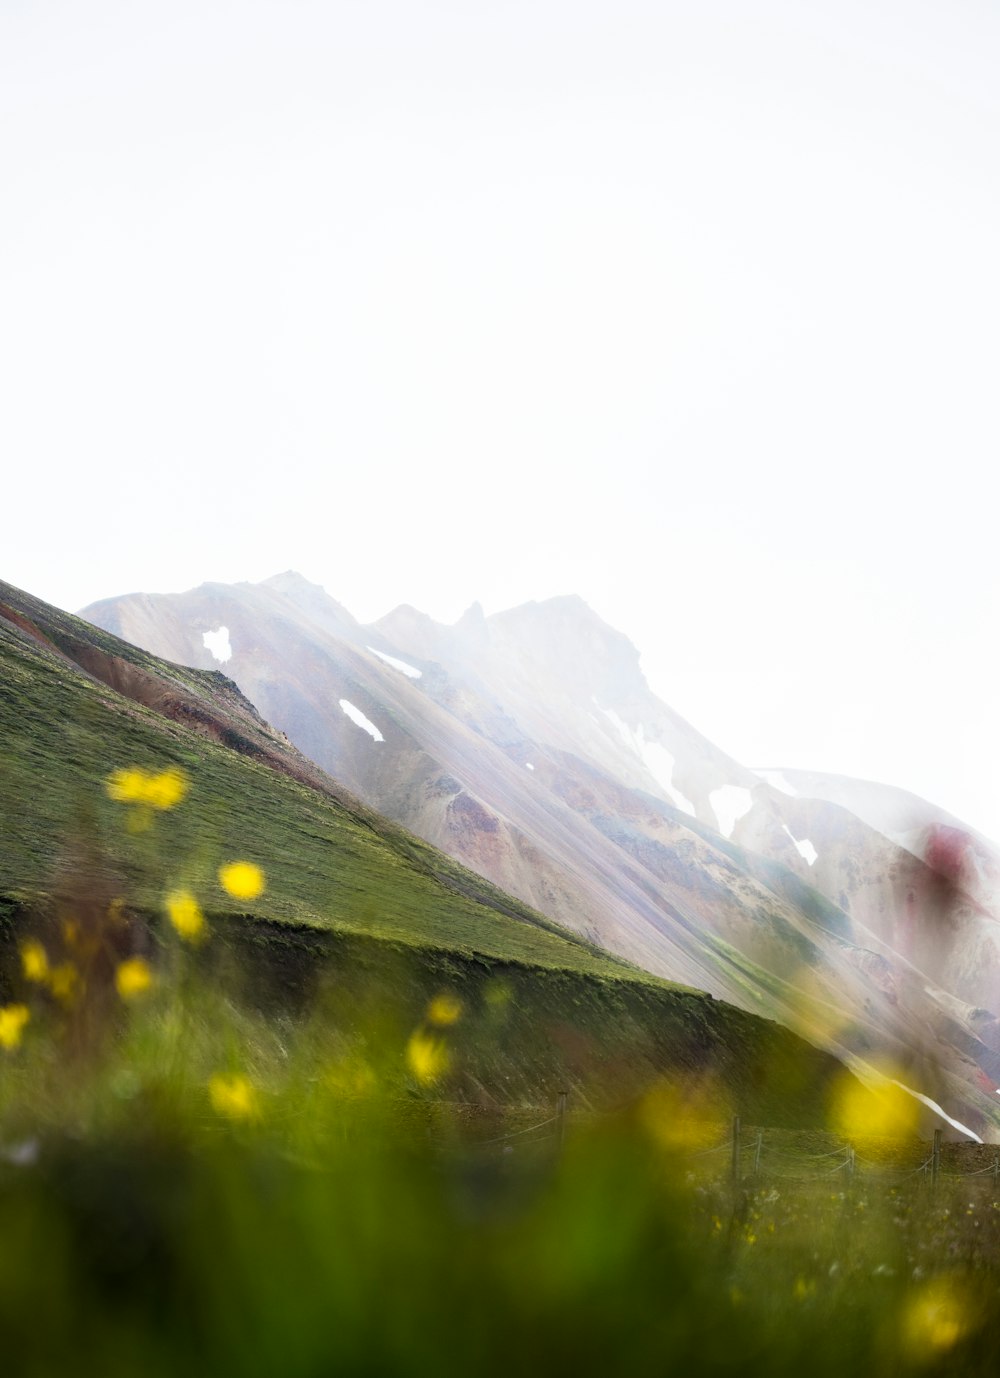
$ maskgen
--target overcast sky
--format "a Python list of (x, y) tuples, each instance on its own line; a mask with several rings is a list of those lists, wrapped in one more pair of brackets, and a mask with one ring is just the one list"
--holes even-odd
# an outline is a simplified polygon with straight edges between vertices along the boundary
[(1000, 734), (997, 727), (998, 387), (1000, 360), (1000, 9), (970, 0), (366, 0), (47, 4), (0, 0), (0, 575), (66, 608), (134, 589), (169, 591), (298, 569), (367, 620), (406, 600), (449, 622), (476, 598), (489, 610), (574, 591), (639, 645), (652, 687), (721, 746), (749, 765), (801, 766), (881, 779), (913, 789), (1000, 839)]

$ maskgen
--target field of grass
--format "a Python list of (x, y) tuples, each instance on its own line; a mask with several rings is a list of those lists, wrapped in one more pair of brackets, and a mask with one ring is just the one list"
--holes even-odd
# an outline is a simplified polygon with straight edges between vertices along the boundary
[[(199, 978), (180, 948), (154, 986), (80, 1027), (82, 1012), (39, 992), (22, 1035), (3, 1054), (0, 1100), (0, 1319), (6, 1372), (37, 1378), (64, 1371), (113, 1378), (135, 1375), (430, 1375), (742, 1373), (776, 1375), (992, 1373), (1000, 1334), (1000, 1203), (991, 1181), (942, 1179), (933, 1193), (922, 1175), (899, 1185), (814, 1174), (835, 1137), (766, 1132), (782, 1174), (728, 1181), (727, 1124), (685, 1084), (662, 1080), (614, 1114), (573, 1111), (561, 1126), (551, 1105), (508, 1107), (458, 1102), (449, 1058), (460, 1064), (476, 1013), (458, 998), (426, 1004), (412, 1029), (377, 1003), (343, 1023), (332, 988), (295, 1014), (262, 1013)], [(435, 1064), (412, 1052), (419, 1035), (438, 1041), (448, 1056)], [(883, 1154), (917, 1157), (926, 1146), (885, 1142)]]

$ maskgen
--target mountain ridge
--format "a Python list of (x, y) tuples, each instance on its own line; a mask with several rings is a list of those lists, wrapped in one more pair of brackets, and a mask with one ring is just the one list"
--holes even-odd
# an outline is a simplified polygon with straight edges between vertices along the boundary
[(639, 651), (574, 595), (441, 625), (403, 604), (367, 628), (334, 615), (335, 601), (295, 584), (294, 597), (280, 596), (272, 585), (209, 586), (164, 600), (159, 626), (147, 605), (111, 604), (127, 634), (206, 662), (203, 634), (226, 625), (234, 657), (226, 666), (264, 714), (351, 791), (531, 905), (633, 962), (804, 1030), (816, 1023), (815, 1009), (834, 1010), (815, 1039), (863, 1067), (880, 1060), (917, 1070), (923, 1089), (960, 1107), (970, 1123), (991, 1134), (1000, 1123), (990, 1075), (994, 1061), (977, 1008), (995, 1020), (993, 981), (1000, 971), (997, 922), (926, 861), (833, 800), (793, 795), (733, 760), (652, 694), (641, 671)]

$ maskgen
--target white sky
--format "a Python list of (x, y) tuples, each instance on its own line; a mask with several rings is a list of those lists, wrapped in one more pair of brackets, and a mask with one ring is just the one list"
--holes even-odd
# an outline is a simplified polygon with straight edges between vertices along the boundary
[(803, 766), (884, 779), (922, 793), (1000, 839), (1000, 755), (997, 724), (997, 387), (1000, 376), (1000, 11), (986, 0), (531, 0), (59, 3), (0, 0), (0, 484), (2, 576), (68, 608), (135, 588), (165, 591), (298, 569), (367, 620), (406, 600), (447, 621), (478, 597), (488, 609), (574, 591), (635, 640), (654, 688), (721, 746), (749, 764)]

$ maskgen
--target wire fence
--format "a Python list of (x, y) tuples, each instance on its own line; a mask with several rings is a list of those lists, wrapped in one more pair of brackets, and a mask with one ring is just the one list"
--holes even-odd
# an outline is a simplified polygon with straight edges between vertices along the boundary
[[(860, 1153), (848, 1141), (819, 1152), (792, 1145), (782, 1146), (769, 1137), (775, 1132), (762, 1129), (744, 1130), (736, 1116), (731, 1131), (712, 1145), (679, 1154), (694, 1172), (705, 1172), (716, 1179), (726, 1177), (738, 1181), (779, 1181), (801, 1184), (865, 1183), (890, 1189), (924, 1180), (931, 1186), (962, 1181), (990, 1183), (1000, 1192), (1000, 1149), (987, 1165), (963, 1171), (943, 1166), (941, 1132), (936, 1132), (930, 1154), (913, 1167)], [(492, 1150), (507, 1153), (564, 1140), (566, 1128), (566, 1093), (559, 1093), (554, 1112), (537, 1122), (487, 1138), (464, 1137), (460, 1146), (463, 1152)], [(448, 1141), (438, 1140), (442, 1147), (458, 1147), (454, 1139)], [(954, 1157), (954, 1144), (947, 1148)]]
[(685, 1158), (694, 1168), (695, 1164), (712, 1167), (704, 1161), (720, 1153), (729, 1155), (729, 1176), (734, 1180), (777, 1180), (803, 1184), (828, 1182), (836, 1178), (848, 1184), (860, 1180), (889, 1188), (925, 1179), (934, 1187), (940, 1182), (974, 1181), (1000, 1188), (1000, 1153), (995, 1154), (988, 1165), (963, 1171), (943, 1166), (941, 1134), (936, 1132), (930, 1154), (916, 1166), (902, 1165), (858, 1154), (853, 1144), (844, 1142), (829, 1150), (817, 1152), (795, 1147), (784, 1147), (766, 1140), (764, 1130), (756, 1130), (747, 1135), (735, 1118), (730, 1136), (710, 1148), (685, 1154)]

